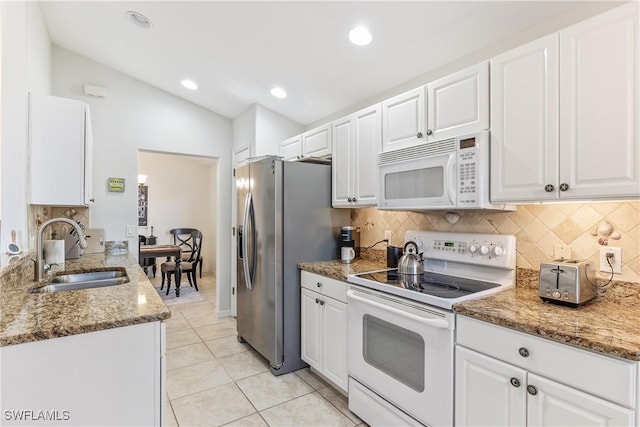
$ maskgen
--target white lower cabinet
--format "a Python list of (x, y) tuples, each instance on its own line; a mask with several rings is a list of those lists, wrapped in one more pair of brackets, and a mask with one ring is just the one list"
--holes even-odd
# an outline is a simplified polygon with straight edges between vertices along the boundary
[(346, 296), (347, 284), (343, 282), (312, 273), (301, 271), (301, 278), (302, 289), (301, 294), (301, 357), (308, 364), (346, 394), (348, 387), (347, 364), (347, 311)]
[(636, 390), (637, 364), (578, 349), (458, 315), (456, 356), (455, 405), (455, 425), (460, 426), (492, 425), (496, 426), (635, 426), (637, 401)]
[(123, 426), (164, 425), (165, 383), (165, 327), (160, 321), (141, 324), (21, 344), (0, 347), (0, 358), (2, 377), (2, 393), (0, 397), (0, 406), (2, 410), (2, 423), (9, 425), (54, 425), (77, 426), (102, 425)]

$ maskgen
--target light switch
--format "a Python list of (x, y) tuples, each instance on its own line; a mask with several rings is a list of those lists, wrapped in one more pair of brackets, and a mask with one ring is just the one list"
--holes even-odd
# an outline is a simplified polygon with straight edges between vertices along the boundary
[(135, 226), (133, 225), (127, 225), (126, 228), (126, 236), (129, 237), (134, 237), (135, 235)]

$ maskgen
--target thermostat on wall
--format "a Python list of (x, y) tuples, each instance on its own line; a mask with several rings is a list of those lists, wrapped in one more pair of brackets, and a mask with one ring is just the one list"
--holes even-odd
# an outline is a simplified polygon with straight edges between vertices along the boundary
[(125, 179), (123, 178), (109, 178), (108, 181), (108, 191), (111, 192), (124, 192), (125, 186)]

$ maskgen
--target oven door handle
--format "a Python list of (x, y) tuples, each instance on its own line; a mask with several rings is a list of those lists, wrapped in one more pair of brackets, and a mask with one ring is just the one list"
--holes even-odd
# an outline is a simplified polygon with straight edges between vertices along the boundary
[(390, 306), (358, 296), (354, 291), (348, 289), (347, 294), (348, 297), (356, 301), (373, 306), (379, 309), (394, 313), (395, 314), (418, 322), (424, 325), (434, 327), (445, 329), (449, 329), (449, 324), (447, 320), (443, 319), (428, 319), (406, 312), (402, 311)]

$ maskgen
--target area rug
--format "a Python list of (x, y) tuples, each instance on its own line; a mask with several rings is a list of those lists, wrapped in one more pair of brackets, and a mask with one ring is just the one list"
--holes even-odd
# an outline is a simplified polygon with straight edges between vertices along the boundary
[(185, 280), (181, 283), (180, 292), (180, 296), (176, 298), (175, 287), (173, 282), (168, 296), (166, 293), (166, 284), (164, 289), (160, 290), (160, 283), (154, 283), (154, 286), (157, 291), (166, 305), (172, 305), (205, 301), (205, 299), (195, 288), (190, 286), (187, 280)]

